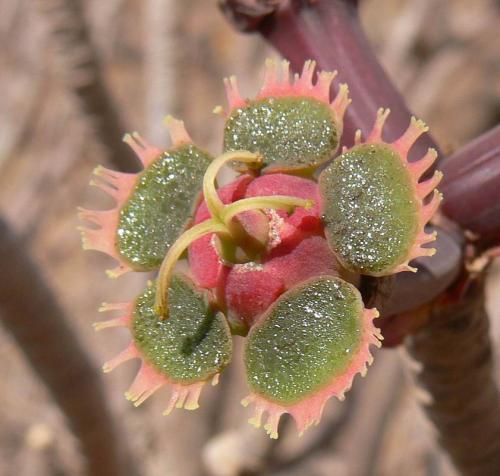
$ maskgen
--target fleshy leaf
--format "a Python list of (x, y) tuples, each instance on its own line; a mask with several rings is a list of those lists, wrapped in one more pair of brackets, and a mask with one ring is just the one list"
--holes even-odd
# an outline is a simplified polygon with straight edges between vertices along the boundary
[(245, 406), (251, 403), (255, 403), (255, 416), (250, 422), (260, 427), (262, 413), (269, 412), (265, 428), (272, 438), (276, 438), (279, 419), (283, 413), (290, 413), (295, 420), (301, 433), (311, 424), (319, 422), (325, 402), (332, 396), (342, 399), (351, 386), (354, 376), (358, 373), (364, 374), (372, 360), (369, 348), (371, 344), (379, 346), (381, 337), (372, 320), (379, 314), (375, 309), (364, 309), (360, 294), (355, 287), (339, 278), (331, 277), (320, 277), (308, 281), (283, 294), (262, 317), (251, 330), (248, 337), (244, 354), (247, 378), (252, 394), (242, 402)]
[(224, 150), (229, 151), (242, 149), (262, 154), (266, 165), (265, 172), (294, 171), (310, 172), (331, 158), (337, 149), (342, 132), (345, 109), (349, 103), (347, 85), (342, 85), (335, 100), (330, 103), (330, 85), (337, 73), (323, 72), (318, 73), (316, 83), (312, 84), (316, 62), (310, 61), (305, 63), (302, 75), (297, 75), (291, 82), (287, 60), (278, 65), (273, 61), (268, 60), (266, 64), (266, 74), (263, 87), (255, 99), (246, 101), (240, 96), (235, 77), (225, 81), (229, 105), (224, 134)]
[[(418, 183), (419, 179), (436, 158), (436, 152), (431, 148), (421, 160), (409, 163), (407, 159), (408, 151), (415, 141), (428, 127), (413, 118), (406, 132), (393, 143), (385, 143), (381, 138), (382, 128), (389, 111), (380, 109), (371, 133), (365, 143), (360, 143), (358, 134), (355, 146), (345, 151), (322, 172), (319, 179), (323, 220), (327, 239), (331, 247), (345, 267), (357, 273), (379, 276), (405, 271), (417, 271), (408, 265), (409, 261), (420, 256), (432, 256), (436, 251), (432, 248), (422, 248), (421, 245), (435, 240), (435, 234), (425, 234), (424, 228), (440, 204), (441, 196), (435, 188), (443, 175), (437, 171), (431, 179)], [(432, 192), (434, 197), (425, 205), (424, 200)]]
[(168, 123), (174, 146), (166, 151), (162, 151), (146, 143), (138, 134), (128, 135), (124, 139), (138, 155), (145, 169), (137, 174), (125, 174), (106, 169), (100, 166), (95, 169), (94, 173), (96, 177), (91, 183), (101, 188), (116, 200), (116, 205), (113, 209), (100, 211), (80, 210), (80, 217), (97, 225), (97, 229), (81, 228), (84, 248), (93, 249), (104, 252), (116, 259), (121, 264), (116, 268), (107, 272), (109, 276), (116, 277), (130, 270), (139, 271), (149, 271), (159, 267), (167, 250), (186, 226), (200, 192), (204, 173), (212, 159), (207, 153), (193, 145), (181, 121), (169, 119)]
[(198, 397), (205, 382), (211, 379), (216, 384), (219, 374), (229, 362), (232, 351), (232, 342), (228, 325), (223, 314), (214, 310), (209, 304), (205, 294), (197, 290), (192, 282), (186, 276), (174, 275), (169, 291), (169, 320), (162, 320), (154, 311), (155, 288), (152, 282), (133, 304), (104, 304), (101, 310), (123, 310), (124, 316), (95, 324), (97, 330), (110, 327), (123, 326), (130, 328), (132, 340), (127, 348), (103, 367), (105, 373), (123, 362), (132, 358), (142, 359), (141, 369), (125, 396), (138, 406), (158, 389), (167, 384), (172, 387), (172, 397), (165, 413), (168, 414), (175, 406), (179, 408), (194, 409), (198, 407)]

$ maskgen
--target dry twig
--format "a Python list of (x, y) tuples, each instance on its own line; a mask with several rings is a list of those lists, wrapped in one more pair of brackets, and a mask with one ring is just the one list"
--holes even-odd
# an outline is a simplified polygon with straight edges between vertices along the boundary
[(27, 254), (21, 241), (13, 234), (4, 221), (0, 217), (0, 257), (4, 279), (0, 288), (0, 320), (16, 341), (36, 373), (41, 378), (64, 413), (72, 430), (80, 442), (83, 453), (87, 460), (88, 474), (94, 476), (116, 476), (137, 474), (132, 465), (124, 444), (124, 438), (120, 438), (106, 403), (103, 387), (91, 360), (68, 323), (64, 313), (37, 266)]
[(110, 162), (120, 170), (127, 171), (137, 170), (138, 163), (127, 146), (122, 141), (122, 135), (126, 129), (103, 78), (98, 56), (86, 24), (82, 3), (78, 0), (38, 0), (38, 4), (48, 24), (55, 48), (58, 54), (68, 87), (79, 101), (80, 107), (85, 114), (98, 140), (107, 150)]

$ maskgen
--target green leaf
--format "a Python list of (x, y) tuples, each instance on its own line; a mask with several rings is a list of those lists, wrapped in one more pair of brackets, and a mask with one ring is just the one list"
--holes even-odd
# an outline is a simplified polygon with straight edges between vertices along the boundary
[(262, 154), (267, 168), (274, 171), (311, 170), (330, 159), (338, 148), (340, 132), (329, 104), (310, 97), (268, 97), (263, 99), (247, 102), (245, 106), (235, 109), (226, 121), (224, 135), (224, 151), (246, 150)]
[(319, 180), (322, 203), (322, 216), (325, 226), (326, 237), (331, 247), (345, 267), (355, 272), (376, 276), (390, 274), (399, 265), (407, 260), (419, 230), (419, 200), (410, 174), (400, 156), (389, 146), (382, 144), (365, 144), (353, 147), (336, 159), (322, 172)]
[(205, 293), (199, 291), (187, 277), (176, 275), (172, 278), (169, 291), (169, 319), (161, 320), (153, 310), (156, 288), (152, 283), (137, 300), (131, 328), (134, 342), (141, 353), (143, 359), (171, 381), (185, 385), (206, 380), (218, 373), (229, 363), (232, 351), (232, 340), (228, 325), (223, 314), (214, 310), (208, 303)]
[[(350, 366), (362, 344), (364, 307), (359, 293), (355, 287), (339, 278), (329, 277), (319, 277), (304, 283), (282, 295), (272, 306), (250, 332), (245, 350), (245, 362), (248, 382), (253, 393), (281, 405), (293, 405), (306, 399), (330, 385), (347, 372), (353, 375), (362, 368), (351, 369)], [(359, 364), (365, 365), (364, 361)]]
[(134, 269), (151, 270), (159, 267), (168, 249), (181, 233), (190, 217), (202, 187), (203, 176), (212, 159), (208, 154), (191, 144), (185, 144), (163, 153), (142, 172), (130, 196), (120, 211), (116, 240), (119, 253)]

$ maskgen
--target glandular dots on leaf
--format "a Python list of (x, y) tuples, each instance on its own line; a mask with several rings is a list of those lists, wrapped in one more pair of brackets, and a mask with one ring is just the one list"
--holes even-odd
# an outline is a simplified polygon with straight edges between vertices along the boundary
[(248, 382), (254, 392), (280, 404), (289, 405), (306, 398), (319, 389), (325, 386), (345, 371), (356, 352), (361, 340), (361, 333), (363, 306), (360, 294), (352, 285), (338, 278), (323, 278), (308, 282), (282, 295), (250, 333), (245, 351), (245, 360)]
[(313, 98), (303, 97), (270, 97), (254, 101), (250, 101), (243, 107), (236, 109), (226, 121), (224, 135), (224, 147), (226, 151), (242, 149), (260, 153), (264, 156), (265, 164), (271, 169), (282, 170), (305, 169), (315, 168), (331, 158), (337, 149), (339, 142), (339, 133), (333, 112), (327, 104)]
[(320, 188), (322, 196), (323, 218), (327, 239), (343, 264), (350, 270), (364, 274), (377, 275), (387, 274), (404, 260), (412, 246), (418, 231), (419, 220), (417, 199), (410, 175), (396, 152), (387, 146), (379, 144), (367, 144), (354, 147), (340, 156), (322, 172), (320, 179)]
[(212, 159), (210, 155), (190, 143), (162, 153), (141, 175), (130, 197), (121, 211), (117, 232), (117, 246), (120, 253), (126, 260), (132, 263), (135, 269), (151, 270), (159, 267), (169, 247), (177, 238), (186, 224), (193, 210), (202, 185), (203, 176)]
[(155, 287), (151, 285), (137, 300), (132, 322), (132, 333), (135, 344), (141, 352), (144, 359), (160, 373), (175, 382), (187, 384), (206, 380), (218, 373), (227, 365), (231, 357), (232, 345), (228, 324), (222, 314), (213, 310), (207, 303), (205, 293), (198, 291), (187, 278), (175, 275), (172, 279), (170, 289), (170, 318), (162, 321), (154, 311)]

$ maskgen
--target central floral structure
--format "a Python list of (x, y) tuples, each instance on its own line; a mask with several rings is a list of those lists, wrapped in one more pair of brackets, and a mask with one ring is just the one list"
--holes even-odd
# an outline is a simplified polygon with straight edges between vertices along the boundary
[[(438, 172), (424, 182), (419, 179), (437, 158), (433, 149), (417, 162), (407, 162), (408, 150), (427, 127), (413, 118), (405, 133), (393, 143), (383, 142), (383, 125), (390, 111), (380, 108), (371, 132), (364, 140), (358, 132), (352, 148), (338, 152), (345, 111), (350, 102), (347, 85), (341, 84), (334, 100), (330, 101), (330, 87), (336, 73), (321, 72), (314, 78), (315, 62), (306, 61), (302, 73), (291, 78), (286, 60), (279, 64), (267, 61), (264, 86), (253, 100), (242, 99), (234, 77), (225, 81), (229, 107), (215, 109), (225, 117), (223, 154), (216, 158), (194, 145), (180, 120), (166, 118), (173, 146), (165, 152), (146, 143), (138, 134), (126, 135), (124, 140), (135, 150), (144, 167), (139, 174), (125, 174), (97, 167), (93, 182), (116, 200), (115, 209), (99, 211), (80, 210), (81, 217), (97, 226), (82, 229), (84, 248), (102, 251), (116, 259), (119, 265), (107, 273), (113, 278), (130, 271), (159, 271), (155, 282), (150, 282), (142, 294), (130, 303), (103, 304), (101, 311), (121, 311), (119, 317), (95, 324), (96, 330), (123, 325), (131, 331), (131, 345), (104, 366), (105, 372), (134, 357), (142, 360), (141, 368), (126, 396), (137, 406), (162, 386), (169, 385), (173, 392), (165, 414), (175, 407), (197, 409), (199, 395), (206, 381), (215, 384), (231, 358), (233, 334), (245, 338), (244, 361), (250, 394), (241, 403), (254, 405), (253, 425), (260, 426), (263, 414), (267, 415), (265, 430), (275, 439), (281, 414), (292, 414), (300, 432), (320, 420), (325, 402), (333, 396), (343, 399), (357, 373), (364, 375), (372, 360), (369, 345), (379, 346), (382, 336), (372, 321), (379, 315), (376, 309), (366, 309), (356, 286), (360, 275), (383, 276), (405, 271), (418, 271), (408, 263), (419, 256), (432, 256), (434, 249), (422, 246), (436, 239), (424, 229), (442, 199), (436, 188), (442, 175)], [(224, 186), (216, 186), (220, 168), (230, 165), (238, 176)]]

